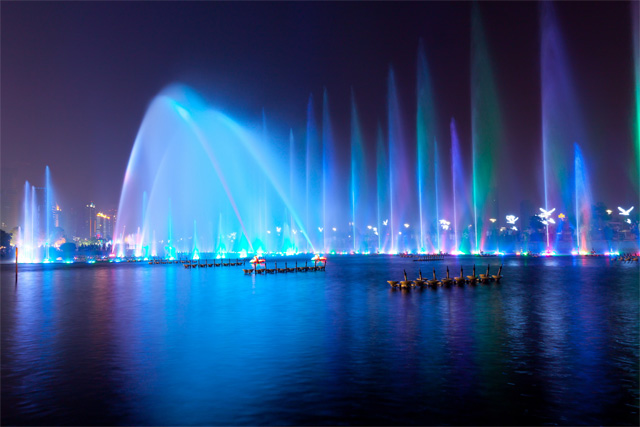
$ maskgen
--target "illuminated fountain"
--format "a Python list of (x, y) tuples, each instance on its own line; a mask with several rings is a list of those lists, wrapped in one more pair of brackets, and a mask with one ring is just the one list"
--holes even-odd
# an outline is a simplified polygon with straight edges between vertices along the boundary
[(463, 243), (462, 236), (462, 224), (466, 224), (469, 221), (465, 213), (469, 212), (469, 200), (465, 184), (465, 172), (455, 120), (453, 118), (450, 124), (451, 146), (452, 197), (452, 210), (453, 220), (451, 225), (454, 236), (453, 248), (452, 253), (470, 253), (470, 247), (468, 238)]
[[(631, 6), (632, 14), (631, 12), (633, 29), (632, 35), (633, 39), (634, 72), (635, 90), (635, 99), (634, 132), (632, 138), (634, 142), (635, 152), (635, 164), (630, 168), (633, 172), (635, 169), (636, 187), (636, 194), (640, 194), (640, 3), (636, 2), (632, 2)], [(638, 234), (638, 247), (640, 247), (640, 231)]]
[(589, 245), (589, 232), (591, 221), (591, 210), (593, 202), (585, 163), (582, 153), (577, 142), (574, 146), (575, 153), (574, 172), (575, 194), (575, 202), (574, 200), (576, 223), (576, 248), (579, 253), (584, 253), (588, 251)]
[(322, 149), (318, 135), (317, 130), (313, 101), (313, 96), (311, 95), (308, 100), (307, 111), (306, 142), (306, 150), (305, 159), (306, 163), (305, 174), (305, 224), (309, 224), (308, 234), (310, 239), (305, 249), (310, 252), (313, 247), (322, 248), (324, 243), (322, 242), (323, 237), (318, 228), (323, 228), (323, 221), (322, 212), (318, 207), (322, 206), (322, 193), (321, 189), (323, 180), (322, 175)]
[[(577, 213), (581, 208), (583, 216), (585, 207), (576, 205), (578, 185), (583, 196), (589, 192), (585, 182), (579, 171), (583, 166), (582, 156), (577, 147), (574, 155), (574, 142), (585, 142), (581, 117), (563, 41), (552, 4), (544, 1), (541, 5), (541, 48), (542, 136), (544, 191), (544, 207), (545, 211), (561, 207)], [(558, 233), (555, 222), (546, 221), (546, 251), (556, 251)], [(579, 215), (576, 215), (576, 233), (579, 229)], [(584, 238), (585, 227), (580, 232)], [(574, 186), (566, 184), (575, 182)]]
[(377, 225), (373, 231), (378, 238), (378, 245), (379, 251), (384, 252), (389, 251), (389, 242), (388, 223), (390, 215), (390, 185), (388, 162), (388, 148), (383, 133), (382, 128), (378, 123), (376, 142), (376, 181), (377, 185), (376, 198)]
[(276, 228), (291, 221), (313, 250), (305, 229), (283, 185), (290, 179), (272, 145), (264, 143), (264, 126), (262, 137), (242, 127), (227, 116), (209, 107), (189, 89), (173, 85), (152, 100), (137, 136), (126, 172), (119, 206), (114, 249), (119, 255), (149, 256), (154, 245), (165, 254), (177, 252), (197, 253), (251, 252), (266, 251), (269, 245), (272, 250), (285, 251)]
[[(497, 184), (497, 165), (502, 142), (501, 119), (496, 85), (478, 7), (472, 7), (471, 90), (471, 151), (465, 155), (453, 118), (449, 126), (451, 145), (438, 144), (436, 110), (424, 46), (420, 43), (417, 56), (415, 136), (407, 131), (394, 72), (390, 67), (387, 83), (386, 123), (379, 123), (373, 138), (368, 141), (359, 118), (355, 92), (351, 90), (348, 145), (333, 129), (327, 89), (323, 89), (320, 127), (317, 120), (313, 96), (308, 99), (305, 135), (297, 141), (292, 129), (286, 139), (269, 137), (265, 112), (258, 130), (244, 126), (208, 106), (188, 88), (171, 86), (152, 101), (137, 137), (126, 173), (120, 202), (115, 247), (118, 253), (140, 256), (213, 253), (220, 256), (227, 252), (260, 253), (334, 252), (434, 252), (440, 250), (456, 253), (500, 252), (501, 232), (518, 233), (516, 215), (507, 215), (507, 227), (500, 227)], [(583, 154), (573, 141), (581, 141), (577, 111), (552, 6), (542, 6), (541, 70), (542, 74), (542, 127), (545, 198), (539, 216), (546, 229), (545, 248), (550, 254), (556, 247), (556, 227), (562, 226), (576, 236), (572, 246), (584, 251), (588, 244), (591, 198)], [(570, 221), (562, 212), (575, 212), (575, 221)]]
[(494, 163), (497, 159), (501, 137), (501, 124), (498, 98), (486, 41), (479, 11), (477, 4), (474, 4), (472, 14), (471, 84), (472, 120), (472, 155), (473, 169), (472, 187), (473, 209), (473, 250), (477, 252), (486, 250), (485, 244), (490, 228), (490, 218), (499, 218), (496, 169)]
[(44, 187), (37, 187), (32, 185), (27, 181), (24, 188), (23, 213), (22, 222), (19, 227), (17, 245), (19, 248), (19, 261), (24, 263), (43, 262), (51, 262), (53, 255), (53, 238), (54, 222), (53, 215), (54, 211), (53, 192), (49, 167), (45, 167), (45, 183)]
[(370, 191), (368, 183), (364, 141), (358, 115), (354, 91), (351, 89), (351, 125), (350, 129), (351, 145), (351, 178), (350, 182), (351, 212), (351, 234), (353, 241), (353, 252), (371, 252), (369, 242), (365, 237), (367, 234), (365, 226), (375, 223), (376, 216), (371, 215), (369, 195)]
[[(440, 247), (438, 243), (434, 243), (431, 239), (431, 230), (434, 222), (439, 218), (438, 209), (437, 187), (436, 182), (437, 174), (435, 170), (436, 161), (435, 156), (435, 137), (436, 115), (430, 74), (423, 43), (420, 39), (418, 52), (417, 71), (417, 106), (416, 129), (416, 142), (417, 148), (416, 165), (417, 171), (416, 175), (417, 183), (419, 218), (419, 235), (418, 248), (422, 251), (432, 252)], [(439, 230), (436, 224), (435, 229)]]

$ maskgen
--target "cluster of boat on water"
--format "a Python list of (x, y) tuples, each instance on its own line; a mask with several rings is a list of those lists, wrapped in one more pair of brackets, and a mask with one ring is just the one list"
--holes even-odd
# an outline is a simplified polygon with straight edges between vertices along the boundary
[(493, 275), (490, 275), (490, 265), (487, 265), (486, 273), (476, 276), (476, 268), (474, 264), (472, 275), (464, 277), (463, 268), (460, 268), (460, 276), (451, 278), (450, 275), (449, 268), (446, 269), (446, 277), (437, 280), (435, 269), (433, 269), (433, 279), (427, 279), (422, 276), (421, 270), (419, 270), (419, 277), (414, 280), (408, 280), (406, 270), (404, 270), (404, 280), (398, 281), (388, 280), (387, 283), (393, 288), (403, 288), (429, 286), (433, 287), (442, 286), (458, 285), (495, 282), (499, 283), (503, 276), (501, 275), (502, 265), (499, 268), (497, 274)]
[[(287, 261), (284, 268), (277, 268), (277, 262), (274, 262), (274, 268), (267, 268), (266, 260), (256, 256), (249, 262), (254, 265), (254, 268), (248, 269), (242, 269), (246, 275), (257, 274), (267, 274), (301, 272), (324, 271), (326, 270), (326, 257), (322, 257), (317, 255), (310, 260), (314, 262), (314, 266), (309, 266), (307, 261), (305, 261), (305, 266), (299, 268), (297, 260), (295, 263), (295, 267), (288, 267)], [(262, 264), (263, 268), (259, 268)]]
[(628, 263), (634, 262), (638, 262), (640, 258), (638, 254), (628, 253), (624, 253), (613, 259), (613, 261), (624, 262), (630, 262)]

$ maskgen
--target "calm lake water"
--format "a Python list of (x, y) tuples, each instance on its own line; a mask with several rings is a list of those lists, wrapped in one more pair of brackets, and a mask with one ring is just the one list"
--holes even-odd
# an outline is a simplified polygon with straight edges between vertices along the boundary
[[(16, 283), (12, 265), (2, 265), (1, 303), (2, 360), (1, 381), (2, 424), (163, 425), (292, 425), (311, 424), (422, 425), (437, 424), (548, 425), (637, 425), (639, 420), (639, 264), (618, 264), (604, 258), (455, 258), (433, 263), (388, 256), (338, 256), (330, 258), (326, 272), (294, 273), (254, 277), (244, 276), (240, 267), (186, 269), (179, 265), (118, 264), (100, 265), (22, 266)], [(419, 269), (428, 277), (434, 267), (442, 278), (447, 264), (455, 274), (462, 263), (466, 275), (475, 261), (481, 273), (489, 260), (494, 271), (504, 262), (503, 281), (499, 284), (429, 289), (393, 290), (385, 280), (401, 278), (403, 269), (414, 279)]]

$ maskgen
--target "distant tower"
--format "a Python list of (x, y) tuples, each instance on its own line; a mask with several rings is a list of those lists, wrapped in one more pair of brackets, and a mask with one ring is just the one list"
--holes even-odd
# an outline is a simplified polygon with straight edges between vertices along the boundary
[(52, 222), (54, 227), (61, 227), (62, 221), (62, 209), (57, 204), (54, 206), (52, 206), (52, 216), (53, 220)]
[(89, 238), (93, 238), (96, 234), (97, 230), (97, 226), (96, 219), (97, 219), (96, 212), (96, 208), (94, 203), (90, 201), (90, 204), (86, 205), (85, 210), (85, 236), (83, 237)]

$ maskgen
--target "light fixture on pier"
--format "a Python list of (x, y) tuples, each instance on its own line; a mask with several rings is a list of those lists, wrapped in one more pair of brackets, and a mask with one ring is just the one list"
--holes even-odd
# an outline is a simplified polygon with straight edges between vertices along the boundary
[(634, 206), (630, 207), (632, 208), (626, 209), (626, 210), (621, 207), (618, 207), (619, 213), (619, 214), (624, 216), (628, 216), (630, 213), (634, 208)]

